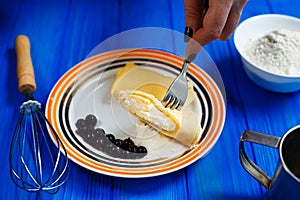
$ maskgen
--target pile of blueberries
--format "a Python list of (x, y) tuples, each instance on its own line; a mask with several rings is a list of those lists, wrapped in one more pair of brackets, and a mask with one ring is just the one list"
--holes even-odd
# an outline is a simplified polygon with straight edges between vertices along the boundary
[(83, 119), (81, 118), (76, 121), (75, 125), (77, 129), (76, 132), (86, 143), (110, 156), (118, 158), (127, 159), (139, 159), (144, 157), (147, 155), (147, 151), (146, 147), (142, 146), (137, 146), (129, 137), (123, 140), (117, 138), (112, 134), (106, 134), (102, 128), (96, 128), (97, 118), (93, 114), (89, 114)]

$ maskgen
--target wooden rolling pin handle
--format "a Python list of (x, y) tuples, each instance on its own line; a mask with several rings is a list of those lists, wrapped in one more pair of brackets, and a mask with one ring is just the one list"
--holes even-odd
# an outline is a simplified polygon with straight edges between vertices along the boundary
[(18, 87), (19, 91), (23, 94), (31, 94), (36, 90), (36, 86), (33, 67), (30, 52), (30, 42), (27, 36), (23, 35), (20, 35), (16, 37), (15, 42), (15, 46), (17, 61), (17, 71)]

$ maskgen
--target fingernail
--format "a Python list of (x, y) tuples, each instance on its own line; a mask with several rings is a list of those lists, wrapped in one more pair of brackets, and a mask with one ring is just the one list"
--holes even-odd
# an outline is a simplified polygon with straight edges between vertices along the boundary
[(184, 42), (188, 42), (190, 38), (194, 37), (193, 36), (193, 29), (190, 27), (186, 26), (185, 28), (184, 35)]

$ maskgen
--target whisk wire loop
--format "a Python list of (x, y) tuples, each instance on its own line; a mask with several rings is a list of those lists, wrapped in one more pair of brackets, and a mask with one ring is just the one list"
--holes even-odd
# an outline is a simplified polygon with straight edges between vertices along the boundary
[[(42, 190), (46, 191), (49, 193), (56, 193), (61, 185), (65, 183), (69, 175), (69, 168), (66, 150), (54, 129), (46, 118), (41, 110), (41, 106), (40, 103), (34, 100), (29, 100), (24, 102), (20, 109), (20, 115), (14, 132), (14, 136), (11, 143), (10, 156), (10, 164), (11, 168), (10, 172), (13, 182), (19, 187), (31, 192)], [(47, 125), (50, 128), (53, 140), (57, 147), (56, 148), (48, 142), (50, 138), (49, 134), (46, 134)], [(45, 155), (46, 159), (42, 159)]]
[[(45, 121), (46, 125), (50, 128), (56, 143), (57, 147), (63, 151), (57, 151), (56, 159), (55, 159), (53, 154), (51, 154), (49, 155), (52, 161), (54, 167), (53, 168), (52, 174), (46, 183), (49, 184), (50, 188), (54, 187), (58, 187), (62, 185), (66, 180), (66, 178), (65, 177), (64, 181), (61, 181), (62, 176), (66, 173), (68, 173), (68, 159), (65, 160), (65, 163), (66, 162), (64, 166), (60, 171), (60, 162), (59, 162), (62, 156), (62, 152), (65, 154), (67, 154), (65, 147), (62, 145), (62, 141), (60, 139), (52, 126), (48, 120), (40, 110), (38, 110), (38, 114), (39, 113), (41, 118)], [(49, 152), (51, 151), (50, 147), (48, 143), (46, 143), (47, 148)], [(43, 131), (43, 136), (46, 141), (46, 137)], [(56, 177), (56, 179), (52, 179), (55, 177)]]
[[(32, 128), (33, 150), (34, 155), (33, 157), (35, 162), (36, 172), (39, 172), (37, 173), (36, 174), (36, 182), (41, 183), (43, 179), (42, 165), (41, 160), (41, 156), (40, 151), (41, 153), (40, 145), (39, 134), (44, 134), (44, 132), (42, 131), (36, 131), (38, 130), (42, 130), (41, 125), (36, 116), (37, 115), (30, 115), (32, 123)], [(35, 106), (31, 106), (30, 105), (31, 113), (35, 112)]]
[[(35, 187), (34, 185), (38, 184), (35, 180), (29, 169), (29, 167), (26, 162), (24, 158), (25, 152), (25, 147), (27, 128), (27, 123), (25, 123), (23, 128), (22, 130), (22, 125), (28, 116), (27, 117), (25, 109), (21, 108), (20, 112), (20, 116), (18, 119), (17, 125), (14, 132), (14, 136), (11, 145), (10, 156), (11, 176), (13, 181), (16, 185), (29, 191), (35, 191), (30, 189), (31, 188)], [(16, 154), (20, 156), (20, 163), (13, 162), (13, 158), (15, 157), (15, 153)], [(35, 183), (33, 184), (31, 183), (24, 179), (23, 180), (24, 174), (27, 174), (30, 179)], [(19, 173), (16, 169), (19, 168)], [(19, 148), (14, 148), (14, 147), (18, 147)], [(17, 139), (20, 138), (19, 140)]]

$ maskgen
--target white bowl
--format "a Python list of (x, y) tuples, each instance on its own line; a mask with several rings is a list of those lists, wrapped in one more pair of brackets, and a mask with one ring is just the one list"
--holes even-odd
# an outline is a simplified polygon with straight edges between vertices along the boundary
[(245, 72), (251, 80), (261, 87), (271, 91), (285, 93), (290, 92), (294, 92), (300, 90), (300, 75), (295, 76), (291, 75), (282, 75), (271, 72), (257, 65), (250, 60), (246, 55), (246, 51), (249, 40), (261, 37), (275, 30), (285, 29), (300, 32), (300, 19), (293, 17), (284, 15), (274, 14), (265, 14), (252, 17), (242, 22), (237, 28), (234, 35), (234, 43), (239, 53), (240, 53)]

